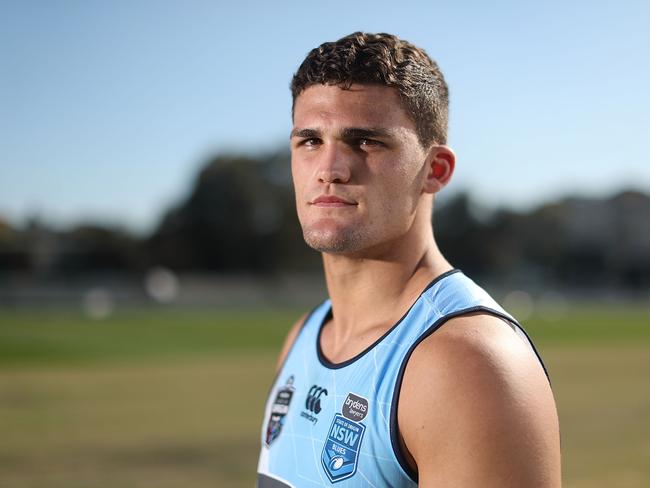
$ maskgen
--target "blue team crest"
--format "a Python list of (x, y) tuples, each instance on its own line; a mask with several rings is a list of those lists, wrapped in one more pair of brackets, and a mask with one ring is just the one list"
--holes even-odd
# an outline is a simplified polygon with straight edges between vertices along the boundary
[[(356, 473), (361, 445), (365, 429), (364, 425), (356, 421), (364, 418), (367, 411), (368, 404), (367, 400), (350, 393), (344, 403), (341, 414), (336, 413), (329, 429), (327, 438), (321, 456), (322, 465), (329, 479), (333, 483), (352, 477)], [(355, 416), (351, 414), (351, 410), (358, 410), (363, 408), (363, 414)], [(353, 401), (358, 408), (349, 408)]]

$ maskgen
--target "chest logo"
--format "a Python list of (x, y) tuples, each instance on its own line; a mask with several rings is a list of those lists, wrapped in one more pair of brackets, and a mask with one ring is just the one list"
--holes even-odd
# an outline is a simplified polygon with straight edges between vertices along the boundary
[(265, 441), (265, 444), (268, 448), (280, 434), (284, 423), (286, 414), (288, 413), (290, 404), (295, 390), (293, 386), (294, 377), (290, 376), (285, 385), (278, 390), (276, 397), (272, 406), (271, 411), (267, 425)]
[(321, 403), (322, 397), (326, 397), (328, 393), (327, 389), (324, 388), (314, 384), (309, 391), (305, 403), (306, 411), (302, 411), (300, 415), (315, 425), (319, 419), (314, 415), (318, 415), (322, 409)]
[(368, 401), (362, 397), (349, 393), (342, 407), (342, 412), (334, 415), (321, 456), (321, 463), (329, 479), (333, 483), (352, 477), (356, 473), (361, 445), (366, 426), (358, 421), (366, 417), (368, 410)]

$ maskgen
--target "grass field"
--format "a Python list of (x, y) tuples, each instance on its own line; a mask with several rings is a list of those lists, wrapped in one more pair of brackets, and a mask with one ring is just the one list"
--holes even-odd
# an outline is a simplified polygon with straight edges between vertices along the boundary
[[(54, 310), (39, 312), (0, 311), (0, 488), (115, 488), (235, 487), (253, 486), (263, 403), (273, 376), (276, 353), (289, 324), (295, 320), (298, 310), (238, 310), (126, 310), (101, 321), (93, 321), (71, 311)], [(545, 359), (553, 381), (561, 421), (564, 487), (650, 487), (650, 307), (580, 306), (553, 323), (534, 316), (524, 324)]]

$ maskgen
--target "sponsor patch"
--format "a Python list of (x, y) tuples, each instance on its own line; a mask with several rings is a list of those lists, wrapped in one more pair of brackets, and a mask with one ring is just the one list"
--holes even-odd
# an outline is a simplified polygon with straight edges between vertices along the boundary
[(342, 415), (353, 421), (360, 421), (364, 419), (368, 412), (368, 401), (364, 398), (358, 396), (352, 393), (349, 393), (342, 407)]
[(291, 376), (288, 379), (286, 384), (278, 390), (276, 397), (272, 406), (270, 416), (267, 425), (265, 441), (265, 444), (268, 448), (280, 434), (285, 421), (285, 417), (289, 410), (290, 405), (295, 389), (293, 386), (294, 378), (295, 377)]
[[(360, 448), (365, 430), (365, 426), (357, 421), (362, 419), (368, 414), (368, 400), (350, 393), (343, 404), (342, 409), (342, 414), (337, 413), (333, 418), (321, 456), (322, 465), (329, 479), (333, 483), (352, 477), (356, 473), (359, 457)], [(346, 413), (355, 418), (353, 421)], [(352, 415), (350, 411), (357, 412)]]

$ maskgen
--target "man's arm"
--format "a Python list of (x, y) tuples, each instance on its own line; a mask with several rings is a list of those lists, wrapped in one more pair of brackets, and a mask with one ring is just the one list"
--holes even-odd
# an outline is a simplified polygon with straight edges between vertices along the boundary
[(405, 370), (398, 408), (398, 422), (406, 456), (417, 468), (420, 486), (525, 488), (555, 488), (561, 486), (559, 428), (555, 404), (549, 383), (535, 355), (513, 330), (498, 317), (475, 314), (454, 318), (421, 343), (414, 351)]
[(280, 371), (279, 370), (284, 362), (297, 336), (301, 329), (308, 314), (305, 313), (293, 324), (286, 337), (282, 347), (281, 352), (277, 361), (276, 366), (276, 370)]

